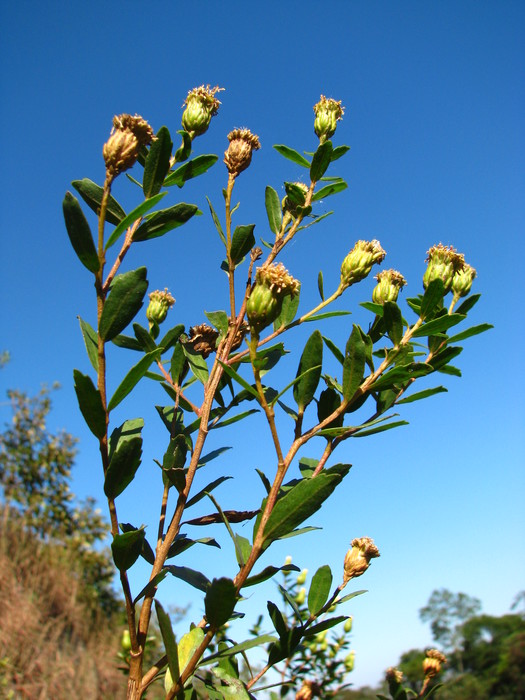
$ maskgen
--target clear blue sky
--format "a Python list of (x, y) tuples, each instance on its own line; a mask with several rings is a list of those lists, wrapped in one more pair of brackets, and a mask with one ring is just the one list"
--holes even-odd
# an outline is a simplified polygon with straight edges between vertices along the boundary
[[(224, 87), (221, 109), (208, 134), (196, 142), (197, 152), (224, 152), (231, 128), (244, 125), (260, 136), (262, 148), (238, 182), (239, 222), (256, 224), (256, 234), (269, 237), (263, 203), (266, 183), (282, 192), (282, 181), (298, 179), (300, 169), (279, 157), (270, 145), (283, 142), (300, 150), (315, 149), (312, 107), (321, 93), (341, 100), (347, 109), (334, 141), (353, 148), (337, 168), (350, 188), (325, 204), (337, 213), (290, 248), (284, 262), (303, 285), (305, 303), (315, 298), (318, 269), (336, 285), (340, 261), (358, 238), (377, 238), (388, 252), (384, 265), (400, 269), (409, 281), (407, 296), (419, 294), (426, 250), (438, 241), (456, 246), (479, 272), (474, 288), (484, 296), (471, 315), (472, 323), (492, 322), (495, 330), (467, 341), (458, 362), (464, 378), (437, 377), (450, 389), (425, 403), (406, 405), (409, 427), (345, 445), (337, 459), (355, 464), (345, 486), (312, 521), (325, 529), (276, 548), (274, 564), (292, 552), (296, 563), (313, 571), (326, 562), (337, 572), (352, 537), (373, 536), (382, 554), (358, 584), (370, 590), (346, 609), (354, 616), (355, 684), (374, 683), (403, 650), (430, 644), (430, 634), (416, 614), (434, 588), (443, 587), (480, 597), (488, 614), (503, 614), (525, 584), (524, 461), (523, 289), (525, 68), (525, 5), (520, 2), (451, 1), (433, 2), (231, 2), (20, 2), (1, 5), (1, 243), (2, 276), (1, 349), (9, 349), (13, 359), (0, 375), (1, 385), (36, 392), (42, 382), (61, 382), (50, 427), (63, 427), (81, 438), (74, 487), (79, 496), (103, 494), (96, 447), (78, 412), (72, 385), (72, 368), (89, 369), (75, 316), (93, 321), (95, 312), (91, 279), (71, 250), (63, 224), (61, 202), (71, 180), (86, 177), (102, 183), (104, 173), (101, 150), (116, 112), (140, 113), (157, 129), (164, 123), (174, 132), (180, 127), (181, 105), (189, 88), (205, 83)], [(190, 325), (203, 321), (202, 309), (224, 308), (228, 300), (223, 275), (216, 269), (222, 252), (205, 206), (204, 192), (219, 206), (226, 179), (221, 161), (207, 176), (187, 185), (180, 199), (197, 202), (205, 214), (168, 236), (131, 252), (125, 268), (147, 264), (151, 289), (168, 287), (178, 300), (170, 320)], [(147, 421), (145, 463), (131, 490), (144, 512), (126, 494), (119, 505), (121, 520), (155, 523), (160, 484), (152, 460), (164, 451), (164, 437), (150, 406), (165, 399), (145, 383), (138, 400), (122, 405), (121, 419), (143, 414)], [(237, 477), (216, 493), (225, 507), (256, 507), (259, 486), (253, 468), (264, 467), (265, 451), (253, 453), (253, 436), (247, 423), (239, 449), (213, 464), (209, 480), (224, 472)], [(355, 311), (354, 321), (368, 322), (355, 306), (370, 296), (372, 278), (345, 296), (338, 307)], [(214, 572), (233, 574), (233, 553), (218, 527), (224, 550), (211, 553)], [(190, 587), (172, 582), (160, 593), (163, 601), (182, 604), (193, 598)], [(272, 585), (245, 605), (249, 621), (274, 593)], [(136, 359), (113, 353), (113, 382)], [(133, 206), (135, 194), (122, 177), (115, 192), (124, 205)], [(347, 332), (327, 323), (321, 330), (342, 340)], [(197, 567), (208, 550), (194, 551), (185, 563)], [(234, 430), (217, 436), (218, 444), (233, 444)], [(1, 405), (1, 420), (9, 420), (8, 407)]]

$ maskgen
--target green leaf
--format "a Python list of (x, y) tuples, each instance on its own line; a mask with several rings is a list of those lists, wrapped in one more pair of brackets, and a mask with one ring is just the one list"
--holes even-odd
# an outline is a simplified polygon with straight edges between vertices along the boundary
[(467, 314), (473, 307), (477, 303), (481, 296), (481, 294), (473, 294), (464, 299), (460, 306), (456, 308), (456, 313)]
[(218, 156), (214, 154), (209, 154), (205, 155), (200, 155), (181, 166), (166, 177), (163, 184), (166, 187), (177, 185), (180, 189), (187, 180), (199, 176), (205, 172), (217, 162)]
[(281, 311), (279, 315), (275, 320), (273, 326), (275, 331), (291, 323), (295, 317), (299, 305), (300, 295), (300, 291), (293, 296), (287, 295), (283, 298)]
[(219, 696), (221, 700), (250, 700), (251, 696), (247, 691), (244, 682), (233, 676), (226, 670), (218, 666), (211, 668), (213, 674), (224, 684), (220, 686), (220, 692)]
[(90, 377), (81, 373), (75, 369), (73, 373), (75, 385), (74, 386), (81, 412), (90, 430), (97, 438), (101, 439), (106, 433), (106, 415), (102, 403), (100, 392), (95, 387)]
[(287, 197), (288, 202), (296, 208), (303, 207), (305, 203), (306, 193), (302, 187), (295, 183), (289, 182), (284, 182), (284, 185)]
[(398, 346), (403, 336), (403, 321), (401, 311), (398, 305), (394, 302), (390, 301), (386, 301), (383, 306), (383, 318), (386, 330), (394, 346)]
[(372, 302), (363, 302), (359, 304), (359, 305), (377, 315), (378, 316), (382, 317), (384, 309), (382, 304), (376, 304)]
[(386, 431), (401, 426), (408, 425), (407, 421), (401, 420), (403, 421), (396, 421), (391, 423), (380, 425), (376, 427), (370, 429), (364, 430), (359, 430), (351, 436), (358, 438), (372, 435), (378, 433)]
[(265, 204), (270, 230), (276, 235), (280, 232), (282, 223), (282, 216), (281, 203), (278, 194), (272, 187), (268, 185), (265, 190)]
[(140, 380), (145, 374), (154, 360), (160, 356), (161, 348), (148, 353), (135, 365), (131, 368), (115, 391), (108, 405), (108, 410), (111, 411), (129, 394)]
[(207, 620), (212, 627), (217, 629), (226, 623), (230, 618), (234, 610), (237, 600), (237, 594), (235, 586), (232, 580), (225, 577), (221, 577), (212, 581), (207, 587), (205, 599), (205, 612)]
[(219, 218), (214, 209), (208, 197), (206, 197), (214, 224), (225, 247), (226, 247), (227, 243), (226, 238), (222, 229)]
[(133, 328), (137, 341), (140, 343), (141, 347), (144, 352), (152, 352), (157, 350), (157, 346), (154, 340), (148, 331), (138, 323), (134, 323)]
[(119, 334), (112, 339), (113, 344), (121, 348), (140, 352), (144, 351), (141, 345), (135, 338), (121, 334)]
[(261, 647), (266, 644), (276, 641), (276, 636), (266, 634), (248, 640), (244, 642), (228, 647), (223, 648), (216, 652), (204, 658), (200, 665), (207, 665), (212, 660), (219, 658), (224, 658), (238, 654), (255, 647)]
[(264, 569), (260, 572), (246, 579), (245, 583), (243, 584), (243, 588), (248, 587), (259, 584), (273, 577), (277, 572), (282, 571), (288, 572), (289, 571), (300, 571), (299, 567), (292, 564), (288, 564), (281, 567), (269, 566)]
[(319, 146), (314, 154), (310, 168), (310, 178), (312, 182), (317, 182), (322, 178), (331, 162), (333, 147), (331, 141), (328, 140)]
[(296, 375), (296, 378), (302, 376), (300, 380), (294, 384), (293, 393), (294, 399), (298, 406), (299, 412), (303, 412), (313, 399), (321, 376), (323, 355), (323, 341), (321, 333), (316, 329), (306, 343), (302, 354)]
[(205, 385), (208, 380), (209, 374), (208, 367), (204, 358), (199, 354), (193, 351), (193, 350), (189, 345), (182, 343), (182, 349), (184, 354), (189, 363), (191, 370), (197, 379)]
[(350, 149), (350, 147), (346, 145), (342, 145), (335, 148), (332, 153), (331, 161), (333, 162), (341, 157), (347, 153)]
[[(169, 573), (164, 568), (152, 579), (151, 579), (137, 595), (134, 599), (133, 602), (134, 605), (144, 597), (147, 595), (154, 594), (157, 587), (167, 575)], [(140, 555), (144, 556), (143, 551)]]
[(218, 361), (223, 368), (226, 374), (229, 376), (242, 386), (248, 393), (254, 397), (259, 401), (259, 395), (256, 389), (252, 386), (240, 375), (230, 366), (219, 360)]
[(462, 352), (462, 347), (449, 347), (445, 348), (439, 353), (432, 358), (431, 363), (433, 370), (441, 370), (452, 360), (456, 357)]
[(78, 318), (86, 349), (89, 359), (96, 372), (98, 372), (98, 337), (96, 331), (92, 328), (90, 324), (86, 322), (79, 316)]
[(346, 346), (345, 355), (343, 365), (343, 395), (346, 401), (350, 401), (359, 387), (363, 379), (366, 359), (366, 346), (360, 330), (358, 326), (354, 324), (352, 331)]
[(273, 147), (276, 151), (289, 160), (296, 164), (306, 168), (310, 168), (310, 164), (308, 160), (303, 156), (295, 150), (287, 146), (283, 145), (274, 145)]
[(192, 146), (192, 140), (190, 134), (183, 130), (178, 130), (176, 133), (181, 136), (182, 142), (181, 146), (175, 153), (175, 163), (182, 162), (188, 159), (191, 154)]
[(173, 145), (169, 131), (166, 126), (162, 126), (156, 134), (156, 139), (151, 143), (144, 167), (143, 182), (143, 188), (145, 199), (149, 198), (158, 193), (162, 187), (164, 179), (169, 171), (170, 167), (170, 159)]
[[(342, 475), (325, 470), (314, 479), (304, 479), (299, 482), (277, 501), (264, 529), (263, 538), (264, 547), (268, 546), (271, 542), (290, 533), (318, 510), (324, 502), (342, 480)], [(254, 527), (254, 539), (259, 523), (258, 518)]]
[(336, 311), (321, 313), (316, 314), (305, 319), (306, 322), (313, 322), (330, 318), (337, 317), (346, 316), (351, 314), (351, 312), (342, 310), (343, 311)]
[(142, 450), (142, 438), (139, 434), (143, 424), (142, 418), (135, 421), (127, 421), (112, 433), (110, 441), (110, 452), (109, 465), (105, 475), (104, 492), (109, 499), (114, 499), (123, 492), (133, 479), (141, 462)]
[(141, 554), (145, 533), (143, 526), (142, 528), (115, 535), (111, 546), (113, 558), (116, 566), (119, 571), (126, 571), (133, 565)]
[(342, 181), (338, 181), (340, 182), (335, 182), (328, 185), (315, 192), (312, 198), (312, 201), (318, 201), (327, 197), (345, 190), (348, 186), (346, 182)]
[(228, 331), (229, 325), (228, 314), (227, 316), (226, 312), (221, 310), (221, 311), (208, 312), (204, 311), (205, 315), (213, 326), (219, 331), (221, 335), (226, 335)]
[[(88, 206), (98, 215), (100, 210), (104, 189), (87, 178), (80, 180), (76, 180), (71, 183)], [(110, 195), (108, 200), (105, 220), (109, 223), (117, 226), (125, 216), (125, 212), (118, 202)]]
[(159, 341), (158, 346), (162, 348), (162, 354), (168, 350), (175, 345), (180, 336), (184, 331), (184, 325), (179, 324), (174, 327), (166, 332), (165, 336)]
[(252, 548), (251, 542), (246, 538), (238, 534), (234, 534), (235, 549), (238, 565), (242, 568), (248, 560), (251, 552)]
[(468, 338), (484, 332), (495, 327), (491, 324), (485, 323), (483, 324), (477, 325), (463, 331), (456, 335), (449, 338), (447, 342), (449, 343), (462, 341)]
[(219, 422), (210, 426), (210, 429), (217, 429), (222, 428), (242, 420), (252, 414), (258, 412), (258, 409), (251, 409), (244, 412), (231, 417), (231, 418), (226, 419)]
[(89, 225), (85, 217), (78, 201), (70, 192), (67, 192), (63, 201), (63, 211), (67, 232), (71, 243), (78, 257), (84, 266), (90, 271), (94, 273), (98, 272), (100, 267), (100, 263)]
[(308, 595), (308, 608), (311, 615), (317, 615), (321, 610), (327, 601), (329, 596), (333, 578), (331, 570), (328, 565), (324, 565), (317, 570), (312, 579)]
[(344, 363), (344, 356), (340, 349), (327, 337), (323, 336), (324, 343), (325, 343), (334, 356), (342, 366)]
[(323, 275), (322, 271), (319, 271), (318, 276), (318, 290), (322, 301), (326, 300), (325, 299), (324, 292)]
[[(213, 450), (204, 456), (200, 457), (198, 464), (198, 468), (208, 463), (224, 452), (232, 448), (227, 446), (219, 448)], [(225, 477), (228, 478), (230, 477)]]
[(116, 276), (111, 286), (111, 290), (106, 300), (101, 316), (99, 326), (99, 333), (102, 339), (107, 342), (116, 337), (132, 320), (143, 305), (143, 299), (148, 286), (146, 276), (147, 272), (146, 267), (142, 267)]
[(409, 403), (422, 399), (429, 397), (438, 393), (442, 393), (448, 391), (444, 386), (439, 386), (434, 388), (421, 391), (406, 397), (397, 401), (396, 404), (400, 404)]
[(172, 682), (173, 679), (178, 680), (180, 676), (179, 661), (179, 652), (169, 616), (164, 610), (161, 604), (155, 599), (155, 607), (158, 621), (168, 661), (168, 666)]
[(209, 579), (202, 573), (186, 567), (180, 567), (173, 565), (169, 565), (164, 567), (174, 576), (182, 580), (201, 591), (206, 592), (207, 587), (210, 583)]
[(253, 233), (255, 224), (236, 227), (233, 234), (230, 253), (233, 264), (239, 264), (255, 245), (255, 238)]
[(105, 249), (107, 250), (115, 243), (125, 230), (154, 207), (168, 192), (162, 192), (142, 202), (136, 207), (119, 223), (110, 236), (106, 244)]
[[(178, 647), (178, 661), (179, 673), (183, 673), (193, 656), (204, 640), (204, 630), (199, 627), (194, 627), (179, 640)], [(173, 681), (169, 667), (166, 672), (164, 685), (167, 694), (173, 685)], [(181, 700), (184, 696), (181, 692)]]
[(465, 315), (456, 313), (446, 314), (425, 323), (416, 330), (412, 335), (412, 337), (424, 337), (434, 335), (440, 333), (457, 324), (465, 319)]
[(329, 618), (317, 624), (307, 628), (304, 634), (305, 637), (308, 637), (316, 635), (325, 630), (329, 629), (342, 622), (348, 619), (348, 616), (337, 616), (335, 617)]
[(197, 206), (192, 204), (182, 202), (167, 209), (156, 212), (148, 216), (144, 222), (138, 228), (133, 237), (134, 242), (150, 240), (164, 235), (168, 232), (184, 224), (196, 214), (200, 214)]
[(420, 310), (420, 317), (423, 319), (427, 319), (428, 317), (433, 315), (436, 310), (442, 307), (444, 292), (444, 286), (443, 281), (439, 279), (435, 279), (429, 283), (422, 299)]
[(229, 479), (234, 478), (229, 476), (222, 476), (211, 482), (200, 491), (191, 498), (187, 502), (185, 507), (188, 508), (192, 506), (196, 503), (203, 499), (206, 495), (212, 491), (218, 486)]
[(381, 391), (392, 388), (395, 385), (403, 384), (408, 381), (428, 374), (434, 370), (430, 365), (423, 363), (412, 363), (408, 365), (404, 365), (391, 369), (376, 380), (369, 388), (374, 391)]

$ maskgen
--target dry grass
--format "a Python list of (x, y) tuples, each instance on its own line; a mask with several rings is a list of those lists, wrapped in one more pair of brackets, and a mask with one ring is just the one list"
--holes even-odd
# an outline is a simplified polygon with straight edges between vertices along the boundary
[(70, 700), (77, 697), (86, 700), (112, 700), (124, 697), (125, 679), (117, 669), (117, 654), (119, 642), (119, 626), (115, 619), (105, 620), (85, 602), (82, 587), (82, 577), (66, 548), (49, 546), (34, 541), (17, 522), (0, 521), (0, 559), (0, 698), (42, 700)]

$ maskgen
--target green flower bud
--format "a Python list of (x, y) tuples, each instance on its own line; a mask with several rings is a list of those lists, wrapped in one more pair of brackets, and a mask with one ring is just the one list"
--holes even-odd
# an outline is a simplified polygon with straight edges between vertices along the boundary
[(320, 101), (314, 107), (315, 118), (314, 125), (314, 129), (316, 134), (319, 138), (321, 144), (332, 137), (336, 131), (337, 121), (342, 119), (344, 112), (341, 102), (325, 97), (321, 94)]
[(356, 652), (352, 651), (345, 657), (343, 664), (344, 663), (347, 672), (351, 672), (354, 670), (355, 658), (355, 653)]
[(297, 585), (301, 585), (305, 583), (308, 571), (308, 569), (303, 569), (299, 575), (297, 577), (296, 581)]
[(300, 285), (288, 272), (282, 263), (261, 266), (256, 270), (256, 281), (247, 301), (246, 312), (252, 331), (256, 335), (275, 320), (280, 314), (284, 297), (288, 295), (294, 296), (299, 291)]
[(205, 133), (209, 127), (212, 117), (216, 115), (221, 103), (215, 98), (215, 94), (224, 89), (217, 86), (213, 88), (203, 85), (190, 91), (185, 101), (186, 108), (183, 113), (182, 118), (182, 125), (185, 131), (189, 133), (192, 139)]
[(295, 601), (298, 605), (302, 605), (305, 602), (306, 598), (306, 590), (303, 586), (299, 591), (295, 597)]
[(341, 287), (345, 289), (355, 283), (360, 281), (368, 276), (374, 264), (380, 264), (383, 260), (386, 254), (377, 240), (367, 241), (359, 240), (344, 260), (341, 267)]
[(465, 263), (462, 269), (458, 270), (453, 276), (451, 288), (455, 298), (458, 299), (467, 295), (471, 289), (473, 281), (476, 276), (476, 271), (473, 267), (466, 263)]
[(353, 624), (353, 617), (350, 617), (345, 621), (344, 626), (344, 632), (348, 634), (349, 633), (351, 632)]
[(131, 650), (131, 645), (130, 634), (129, 630), (124, 630), (122, 634), (121, 641), (121, 647), (124, 652), (127, 652)]
[(426, 289), (432, 280), (439, 279), (443, 281), (445, 293), (449, 291), (451, 287), (454, 275), (464, 267), (465, 263), (463, 255), (458, 253), (452, 246), (443, 246), (441, 243), (430, 248), (427, 254), (426, 262), (428, 262), (427, 270), (425, 271), (423, 279), (423, 284)]
[(165, 319), (169, 310), (175, 302), (175, 300), (172, 295), (168, 292), (167, 288), (163, 291), (157, 290), (150, 293), (149, 296), (150, 301), (146, 311), (146, 316), (149, 322), (150, 332), (156, 336), (158, 333), (158, 327)]
[(308, 187), (305, 183), (298, 182), (292, 183), (285, 183), (289, 194), (285, 197), (283, 199), (281, 204), (284, 216), (288, 215), (295, 219), (299, 213), (299, 207), (304, 207), (306, 196), (308, 192)]
[(250, 165), (253, 151), (260, 149), (260, 143), (259, 138), (247, 129), (236, 129), (228, 134), (228, 139), (230, 143), (225, 155), (224, 161), (230, 174), (235, 178)]
[(132, 167), (136, 161), (142, 147), (150, 144), (155, 137), (151, 126), (141, 117), (137, 115), (121, 114), (113, 118), (113, 127), (109, 138), (103, 147), (103, 155), (106, 167), (106, 177), (112, 180), (122, 172)]
[(351, 543), (351, 548), (347, 553), (345, 557), (344, 564), (343, 587), (352, 579), (361, 575), (369, 568), (371, 558), (376, 558), (380, 556), (378, 549), (371, 538), (367, 537), (353, 539)]
[(381, 271), (376, 277), (378, 283), (372, 293), (372, 299), (374, 303), (383, 304), (387, 301), (397, 302), (399, 292), (406, 283), (405, 278), (398, 272), (392, 269)]

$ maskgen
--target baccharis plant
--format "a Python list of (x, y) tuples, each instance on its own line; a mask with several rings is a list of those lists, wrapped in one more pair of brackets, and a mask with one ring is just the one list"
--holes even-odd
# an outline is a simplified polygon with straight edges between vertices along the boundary
[[(441, 385), (406, 395), (418, 379), (436, 372), (460, 374), (450, 363), (462, 351), (457, 343), (490, 327), (486, 323), (449, 336), (450, 329), (464, 322), (480, 295), (468, 295), (476, 273), (452, 247), (439, 244), (429, 249), (422, 294), (408, 299), (407, 319), (396, 302), (406, 279), (393, 269), (379, 273), (372, 300), (361, 304), (371, 315), (368, 329), (352, 324), (345, 347), (340, 348), (317, 329), (326, 317), (347, 316), (328, 307), (381, 263), (386, 255), (378, 240), (358, 240), (342, 262), (340, 276), (326, 297), (321, 274), (318, 280), (320, 301), (313, 309), (300, 308), (301, 285), (277, 258), (288, 244), (329, 215), (317, 213), (321, 201), (346, 189), (344, 179), (326, 173), (350, 149), (331, 143), (344, 112), (340, 102), (323, 97), (314, 109), (317, 143), (312, 156), (283, 145), (274, 146), (281, 155), (304, 169), (304, 182), (284, 182), (284, 200), (271, 185), (265, 188), (267, 228), (259, 248), (252, 224), (233, 225), (232, 195), (237, 179), (248, 169), (261, 141), (247, 129), (233, 129), (227, 140), (223, 219), (209, 203), (211, 219), (224, 246), (224, 309), (206, 313), (208, 322), (188, 328), (178, 323), (161, 334), (161, 327), (173, 314), (176, 279), (164, 281), (170, 290), (150, 292), (145, 327), (136, 320), (147, 296), (147, 267), (120, 270), (130, 247), (163, 236), (199, 214), (197, 205), (180, 202), (159, 210), (158, 205), (172, 188), (203, 174), (219, 160), (215, 154), (191, 157), (194, 138), (204, 136), (219, 108), (218, 88), (200, 86), (188, 94), (182, 119), (181, 146), (174, 152), (171, 134), (164, 125), (156, 132), (142, 117), (123, 114), (113, 118), (113, 129), (103, 148), (105, 180), (101, 187), (88, 179), (73, 181), (73, 187), (99, 220), (94, 236), (78, 199), (68, 192), (63, 203), (66, 227), (75, 252), (93, 277), (96, 297), (96, 324), (80, 319), (81, 330), (96, 379), (75, 369), (75, 388), (82, 414), (99, 443), (106, 496), (110, 513), (113, 556), (125, 599), (129, 629), (128, 699), (139, 700), (154, 681), (164, 679), (165, 698), (246, 698), (256, 696), (269, 669), (296, 669), (291, 659), (322, 632), (349, 619), (346, 614), (331, 614), (357, 593), (341, 594), (348, 582), (364, 573), (379, 550), (368, 536), (353, 539), (351, 549), (338, 565), (334, 590), (330, 566), (322, 566), (313, 577), (307, 596), (307, 615), (283, 587), (284, 600), (297, 614), (289, 616), (271, 601), (267, 603), (274, 633), (236, 641), (223, 628), (235, 615), (246, 588), (266, 582), (279, 571), (299, 570), (291, 564), (260, 567), (259, 560), (275, 541), (311, 529), (303, 525), (344, 481), (351, 465), (330, 462), (337, 447), (349, 438), (366, 436), (404, 424), (389, 410), (445, 390)], [(195, 478), (221, 450), (205, 451), (210, 429), (243, 420), (258, 410), (265, 419), (272, 457), (261, 471), (261, 501), (258, 510), (223, 510), (213, 492), (230, 477), (224, 476), (210, 480), (204, 488), (194, 489)], [(116, 426), (112, 414), (143, 378), (153, 380), (168, 403), (156, 409), (167, 431), (165, 451), (158, 455), (160, 519), (154, 537), (147, 537), (138, 506), (135, 525), (120, 521), (117, 510), (118, 497), (131, 485), (141, 463), (143, 418), (131, 418)], [(235, 560), (224, 563), (231, 576), (212, 579), (184, 565), (184, 552), (191, 546), (217, 544), (212, 538), (191, 539), (181, 528), (183, 522), (223, 522), (234, 544)], [(187, 632), (177, 641), (167, 613), (154, 597), (165, 576), (176, 576), (202, 591), (204, 617), (188, 621)], [(286, 353), (284, 342), (288, 333), (308, 320), (316, 327), (296, 360), (297, 373), (282, 387), (273, 386), (271, 371)], [(112, 396), (108, 396), (106, 348), (109, 343), (137, 354), (139, 359), (122, 377)], [(150, 669), (144, 666), (144, 652), (154, 603), (166, 653)], [(127, 213), (111, 194), (114, 180), (132, 168), (138, 204)], [(267, 651), (263, 669), (239, 678), (236, 657), (256, 647)], [(127, 573), (140, 556), (151, 566), (149, 579), (133, 592)], [(314, 676), (293, 679), (298, 698), (315, 696), (319, 681)], [(205, 497), (213, 503), (214, 516), (191, 517), (187, 512)], [(323, 371), (323, 353), (326, 347), (337, 367), (334, 377)], [(235, 532), (236, 523), (254, 519), (250, 538)], [(215, 305), (221, 294), (214, 288), (209, 295)], [(318, 451), (316, 459), (303, 453), (306, 448)], [(445, 306), (446, 293), (452, 292), (452, 302)]]

